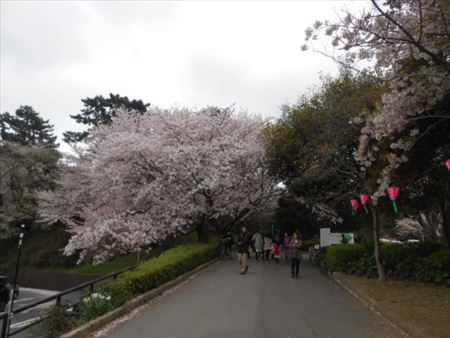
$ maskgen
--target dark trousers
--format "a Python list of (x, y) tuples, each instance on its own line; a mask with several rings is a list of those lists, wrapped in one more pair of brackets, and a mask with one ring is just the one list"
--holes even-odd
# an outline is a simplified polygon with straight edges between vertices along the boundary
[(256, 260), (259, 261), (259, 258), (262, 256), (262, 252), (256, 252), (255, 255)]
[(292, 258), (291, 261), (291, 269), (292, 277), (298, 277), (299, 273), (300, 260), (297, 258)]

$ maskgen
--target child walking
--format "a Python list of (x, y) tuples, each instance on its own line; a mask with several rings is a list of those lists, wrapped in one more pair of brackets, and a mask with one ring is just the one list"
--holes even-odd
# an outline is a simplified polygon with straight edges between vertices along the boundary
[(278, 263), (280, 258), (281, 252), (281, 248), (279, 244), (275, 242), (274, 242), (272, 246), (273, 258), (276, 262), (277, 263)]

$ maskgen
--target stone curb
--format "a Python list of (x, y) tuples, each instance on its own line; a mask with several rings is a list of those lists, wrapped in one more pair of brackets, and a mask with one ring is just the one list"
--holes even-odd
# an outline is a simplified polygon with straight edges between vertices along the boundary
[(112, 321), (128, 313), (134, 309), (144, 304), (168, 290), (188, 279), (189, 277), (215, 263), (218, 259), (216, 258), (203, 264), (192, 270), (160, 286), (134, 298), (125, 304), (73, 330), (59, 337), (62, 338), (83, 338), (87, 337), (94, 332), (98, 330)]
[(426, 337), (428, 336), (421, 332), (416, 327), (409, 324), (390, 311), (381, 307), (371, 298), (363, 294), (357, 290), (349, 283), (343, 278), (343, 274), (339, 272), (326, 272), (330, 277), (334, 281), (339, 285), (362, 303), (384, 321), (390, 325), (398, 330), (403, 336), (408, 337)]

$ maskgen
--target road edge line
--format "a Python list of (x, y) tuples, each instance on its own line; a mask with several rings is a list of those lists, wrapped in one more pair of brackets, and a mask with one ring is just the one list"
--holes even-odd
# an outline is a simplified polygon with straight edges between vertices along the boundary
[(203, 264), (188, 272), (158, 287), (136, 297), (132, 299), (123, 305), (101, 316), (90, 321), (75, 329), (60, 336), (60, 338), (85, 338), (102, 328), (114, 320), (127, 314), (136, 308), (148, 302), (164, 293), (166, 291), (174, 287), (183, 282), (193, 275), (205, 269), (219, 260), (216, 258)]

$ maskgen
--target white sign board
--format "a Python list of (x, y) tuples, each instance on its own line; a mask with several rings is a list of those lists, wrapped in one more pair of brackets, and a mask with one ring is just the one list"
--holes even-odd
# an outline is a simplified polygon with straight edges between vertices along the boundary
[(329, 228), (320, 228), (320, 247), (323, 247), (330, 246), (330, 237), (331, 229)]
[(344, 235), (346, 240), (348, 244), (354, 244), (354, 234), (352, 233), (332, 233), (330, 229), (331, 228), (321, 228), (320, 231), (320, 246), (323, 247), (329, 246), (335, 244), (341, 244), (342, 242), (342, 235)]

